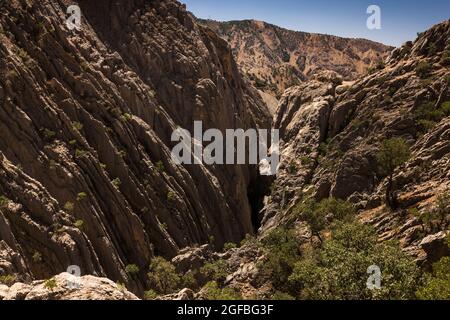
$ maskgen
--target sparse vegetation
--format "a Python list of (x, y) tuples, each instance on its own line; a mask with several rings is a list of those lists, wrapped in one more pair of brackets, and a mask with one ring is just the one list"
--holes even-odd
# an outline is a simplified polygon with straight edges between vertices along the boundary
[(125, 267), (125, 271), (129, 274), (135, 274), (139, 273), (140, 269), (139, 268), (136, 264), (130, 264)]
[(267, 237), (262, 240), (263, 249), (266, 254), (266, 261), (259, 266), (263, 273), (270, 277), (273, 284), (277, 289), (283, 292), (288, 292), (288, 278), (292, 272), (295, 263), (300, 258), (299, 245), (293, 231), (283, 228), (278, 228), (271, 232)]
[(231, 288), (220, 288), (218, 284), (216, 282), (212, 281), (206, 284), (203, 288), (203, 289), (206, 293), (208, 301), (209, 300), (241, 300), (242, 298), (239, 293), (235, 290)]
[(174, 266), (168, 261), (161, 257), (154, 257), (151, 262), (149, 269), (148, 278), (152, 288), (159, 294), (168, 294), (172, 293), (179, 287), (181, 279)]
[(45, 128), (41, 131), (43, 131), (43, 136), (44, 134), (45, 139), (49, 140), (55, 137), (56, 135), (57, 134), (53, 131), (49, 129)]
[[(424, 284), (419, 289), (416, 294), (418, 299), (425, 300), (450, 300), (450, 257), (443, 257), (440, 261), (433, 265), (433, 269), (431, 274), (426, 274)], [(448, 245), (450, 248), (450, 232), (447, 237)]]
[(87, 196), (86, 192), (80, 192), (79, 194), (78, 192), (77, 199), (78, 202), (84, 200)]
[(450, 45), (446, 47), (442, 54), (441, 60), (440, 63), (444, 66), (450, 66)]
[(176, 195), (173, 191), (169, 191), (167, 194), (166, 199), (167, 197), (167, 201), (171, 202), (175, 201), (176, 197)]
[(153, 290), (149, 290), (144, 292), (144, 299), (147, 300), (155, 300), (158, 296), (158, 294)]
[(44, 288), (45, 288), (52, 291), (57, 287), (57, 284), (56, 279), (52, 278), (47, 280), (46, 280), (44, 284)]
[(113, 179), (111, 183), (112, 183), (115, 188), (119, 189), (121, 185), (121, 181), (120, 178), (116, 178), (114, 179)]
[(15, 275), (11, 275), (10, 274), (6, 275), (0, 275), (0, 284), (4, 284), (5, 285), (10, 286), (16, 282), (17, 277)]
[(297, 206), (294, 210), (294, 214), (309, 224), (312, 234), (318, 237), (322, 242), (321, 232), (328, 226), (337, 221), (342, 222), (348, 222), (353, 219), (355, 212), (353, 205), (345, 201), (332, 198), (322, 200), (319, 204), (314, 199), (309, 199)]
[(0, 196), (0, 208), (3, 207), (4, 207), (9, 203), (9, 199), (5, 196), (4, 195)]
[(405, 163), (410, 157), (410, 150), (404, 139), (400, 138), (393, 138), (384, 141), (377, 155), (377, 159), (379, 168), (382, 174), (388, 176), (388, 183), (386, 191), (386, 203), (390, 208), (394, 209), (398, 206), (394, 183), (393, 179), (393, 175), (396, 168)]
[(80, 131), (83, 129), (83, 124), (79, 123), (81, 122), (75, 121), (71, 123), (73, 124), (72, 125), (75, 130)]
[(227, 270), (228, 266), (226, 261), (222, 259), (220, 259), (213, 262), (206, 263), (200, 270), (200, 271), (206, 278), (214, 281), (222, 285), (225, 281), (228, 274)]
[(416, 73), (420, 78), (424, 79), (429, 77), (431, 73), (432, 69), (432, 65), (429, 62), (423, 61), (416, 66)]
[(80, 149), (76, 149), (75, 154), (75, 158), (79, 158), (84, 157), (87, 153), (87, 151)]
[(75, 221), (74, 226), (79, 229), (82, 229), (84, 225), (84, 221), (80, 219), (80, 220)]
[(165, 168), (163, 163), (161, 160), (156, 163), (156, 167), (157, 171), (161, 173), (165, 171)]
[(40, 252), (37, 251), (36, 250), (32, 256), (32, 258), (33, 262), (38, 263), (42, 261), (42, 256)]
[(229, 242), (227, 243), (225, 243), (224, 246), (224, 250), (225, 252), (231, 250), (238, 247), (237, 246), (235, 243)]
[(64, 210), (68, 211), (69, 212), (70, 212), (74, 210), (74, 204), (72, 202), (68, 201), (69, 202), (66, 202), (64, 206)]
[(301, 164), (306, 166), (310, 165), (313, 161), (308, 157), (307, 156), (303, 156), (299, 159), (301, 160)]
[(416, 122), (420, 127), (422, 133), (425, 133), (432, 129), (434, 126), (444, 118), (450, 115), (450, 101), (446, 101), (436, 108), (436, 101), (427, 102), (422, 104), (416, 109), (414, 113), (414, 117)]
[(132, 115), (128, 113), (123, 113), (121, 117), (120, 117), (123, 122), (126, 122), (131, 120), (132, 119)]

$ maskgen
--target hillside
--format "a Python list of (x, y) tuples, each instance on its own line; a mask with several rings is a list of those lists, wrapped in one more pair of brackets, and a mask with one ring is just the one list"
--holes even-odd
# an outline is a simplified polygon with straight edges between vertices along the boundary
[(265, 22), (252, 20), (221, 22), (210, 20), (200, 20), (201, 23), (208, 26), (214, 30), (231, 45), (236, 61), (241, 69), (252, 81), (256, 87), (279, 98), (285, 89), (298, 84), (325, 70), (335, 71), (346, 80), (352, 80), (366, 73), (369, 68), (376, 66), (378, 62), (384, 60), (393, 48), (382, 44), (363, 39), (350, 39), (327, 35), (293, 31), (281, 28)]

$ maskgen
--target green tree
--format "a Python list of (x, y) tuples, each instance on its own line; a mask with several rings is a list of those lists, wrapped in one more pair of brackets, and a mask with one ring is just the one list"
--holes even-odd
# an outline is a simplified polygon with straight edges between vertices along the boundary
[(129, 274), (135, 274), (139, 273), (140, 269), (139, 268), (136, 264), (130, 264), (126, 266), (125, 271)]
[(331, 225), (337, 222), (348, 222), (353, 220), (355, 213), (355, 209), (351, 203), (339, 199), (331, 198), (327, 198), (318, 203), (313, 199), (309, 199), (297, 206), (294, 213), (309, 224), (312, 234), (318, 237), (322, 242), (321, 232), (329, 225)]
[(228, 265), (226, 261), (222, 259), (220, 259), (213, 262), (207, 263), (200, 269), (200, 272), (208, 279), (214, 280), (220, 284), (224, 283), (228, 275), (227, 268), (228, 270)]
[(282, 228), (278, 228), (273, 231), (266, 237), (262, 240), (263, 250), (265, 251), (266, 261), (259, 266), (261, 271), (268, 276), (275, 288), (283, 292), (288, 290), (287, 285), (289, 276), (292, 272), (295, 263), (299, 258), (299, 243), (295, 236), (294, 231)]
[[(293, 294), (300, 299), (335, 300), (372, 299), (413, 299), (418, 286), (420, 273), (413, 260), (404, 254), (397, 245), (390, 243), (381, 244), (377, 243), (377, 237), (375, 232), (371, 227), (357, 223), (339, 225), (333, 232), (332, 238), (326, 241), (316, 254), (303, 259), (296, 263), (292, 274), (289, 278), (290, 286)], [(368, 275), (367, 270), (372, 265), (378, 266), (382, 273), (382, 285), (380, 289), (370, 290), (367, 286)]]
[(179, 274), (176, 271), (175, 267), (173, 264), (161, 257), (156, 257), (152, 259), (150, 264), (148, 276), (151, 287), (157, 292), (161, 294), (168, 294), (172, 293), (179, 287), (181, 279)]
[(211, 281), (206, 284), (203, 288), (203, 290), (206, 294), (208, 300), (242, 300), (242, 298), (240, 294), (235, 290), (231, 288), (220, 288), (216, 281)]
[(417, 298), (424, 300), (450, 300), (450, 257), (445, 257), (433, 266), (433, 273), (426, 276), (425, 285), (418, 290), (417, 294)]
[(392, 138), (383, 142), (380, 150), (377, 155), (377, 159), (379, 167), (381, 171), (384, 175), (388, 176), (388, 185), (386, 191), (386, 202), (389, 207), (395, 209), (398, 207), (398, 201), (395, 193), (395, 189), (393, 179), (393, 175), (396, 168), (401, 165), (405, 163), (410, 157), (410, 150), (404, 139), (400, 138)]

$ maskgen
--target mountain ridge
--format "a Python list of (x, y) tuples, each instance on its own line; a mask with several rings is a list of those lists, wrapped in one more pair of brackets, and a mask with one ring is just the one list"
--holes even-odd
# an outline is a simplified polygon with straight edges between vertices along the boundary
[(206, 25), (215, 31), (230, 44), (237, 62), (243, 72), (252, 82), (258, 88), (263, 91), (279, 98), (285, 89), (309, 79), (320, 71), (327, 70), (335, 71), (343, 76), (344, 80), (353, 80), (365, 73), (370, 67), (374, 67), (386, 58), (393, 47), (365, 39), (357, 38), (347, 38), (331, 35), (290, 30), (263, 21), (253, 20), (240, 20), (221, 22), (210, 20), (198, 19), (199, 23)]

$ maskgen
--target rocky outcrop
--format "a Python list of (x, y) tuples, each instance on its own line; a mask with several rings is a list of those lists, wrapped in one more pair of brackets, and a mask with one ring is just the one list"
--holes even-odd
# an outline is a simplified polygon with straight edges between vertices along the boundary
[(265, 22), (252, 20), (221, 22), (210, 20), (199, 20), (203, 24), (209, 26), (230, 43), (237, 62), (243, 71), (255, 85), (265, 92), (279, 98), (285, 90), (292, 86), (297, 85), (319, 73), (327, 70), (336, 72), (346, 80), (353, 80), (365, 74), (370, 67), (374, 67), (378, 62), (384, 60), (393, 48), (378, 43), (363, 39), (347, 39), (334, 36), (293, 31), (284, 29)]
[[(227, 43), (209, 29), (198, 25), (182, 4), (171, 0), (150, 1), (136, 0), (119, 3), (112, 1), (78, 1), (83, 16), (81, 30), (68, 30), (65, 24), (67, 7), (74, 2), (49, 0), (28, 2), (15, 0), (3, 3), (0, 9), (0, 162), (0, 275), (16, 276), (19, 280), (44, 279), (65, 271), (69, 265), (79, 265), (82, 273), (103, 276), (122, 282), (135, 293), (142, 294), (147, 288), (146, 270), (153, 255), (173, 257), (184, 247), (211, 242), (219, 248), (227, 241), (237, 242), (253, 230), (247, 190), (258, 174), (257, 168), (248, 166), (180, 166), (172, 161), (170, 152), (175, 143), (170, 141), (172, 132), (179, 127), (192, 130), (194, 120), (202, 120), (204, 129), (270, 127), (270, 116), (264, 103), (256, 91), (242, 79)], [(130, 275), (124, 269), (131, 264), (138, 266), (140, 272)]]
[(68, 273), (62, 273), (46, 281), (42, 280), (38, 281), (34, 281), (30, 284), (16, 283), (10, 287), (4, 285), (0, 285), (0, 300), (138, 300), (138, 298), (124, 287), (117, 284), (106, 278), (98, 278), (91, 276), (76, 277)]
[[(336, 76), (322, 76), (287, 90), (281, 99), (274, 121), (274, 127), (279, 128), (282, 141), (280, 170), (265, 203), (263, 224), (260, 230), (263, 234), (291, 218), (292, 208), (306, 197), (313, 196), (318, 200), (330, 197), (345, 199), (355, 204), (363, 221), (372, 224), (377, 228), (381, 240), (399, 239), (403, 247), (421, 262), (434, 262), (445, 254), (440, 250), (427, 250), (439, 253), (437, 257), (425, 252), (422, 242), (430, 233), (445, 230), (450, 222), (450, 212), (441, 224), (432, 228), (423, 228), (419, 220), (410, 213), (415, 209), (423, 213), (428, 212), (435, 207), (439, 196), (450, 193), (450, 137), (449, 133), (450, 73), (445, 57), (450, 53), (450, 22), (446, 21), (425, 32), (414, 42), (393, 51), (385, 67), (352, 83), (341, 84)], [(412, 156), (406, 164), (398, 168), (394, 174), (394, 182), (398, 195), (400, 209), (392, 211), (383, 206), (387, 181), (379, 169), (376, 156), (382, 142), (393, 137), (402, 137), (411, 148)]]

